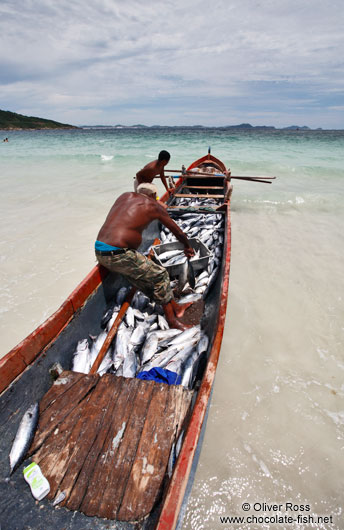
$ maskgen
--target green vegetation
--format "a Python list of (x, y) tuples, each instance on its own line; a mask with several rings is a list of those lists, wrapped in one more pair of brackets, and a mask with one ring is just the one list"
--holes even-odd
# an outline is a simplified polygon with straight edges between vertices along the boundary
[(78, 128), (71, 125), (65, 124), (60, 123), (55, 121), (36, 117), (30, 117), (19, 114), (13, 112), (0, 110), (0, 129), (5, 130), (37, 129), (47, 129), (70, 128)]

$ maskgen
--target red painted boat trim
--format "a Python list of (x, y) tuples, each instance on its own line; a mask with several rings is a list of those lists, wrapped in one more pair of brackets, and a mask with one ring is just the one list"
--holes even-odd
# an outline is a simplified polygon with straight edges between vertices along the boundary
[(202, 157), (191, 164), (187, 169), (188, 170), (194, 169), (203, 163), (209, 162), (214, 164), (217, 165), (222, 172), (226, 171), (226, 167), (222, 161), (218, 159), (214, 156), (210, 154), (209, 154)]
[(230, 205), (228, 202), (227, 207), (227, 214), (228, 230), (227, 245), (225, 251), (225, 271), (222, 281), (220, 307), (219, 315), (217, 324), (217, 330), (205, 373), (200, 387), (190, 422), (185, 437), (181, 451), (177, 461), (160, 516), (156, 530), (173, 530), (176, 525), (183, 500), (192, 464), (211, 392), (215, 376), (221, 345), (226, 315), (229, 281), (231, 245), (230, 220)]
[(52, 341), (55, 340), (74, 315), (77, 310), (81, 307), (102, 281), (107, 273), (106, 269), (97, 265), (92, 270), (70, 295), (55, 313), (54, 313), (40, 325), (29, 335), (0, 360), (0, 393), (19, 375), (23, 372), (28, 365), (33, 362)]

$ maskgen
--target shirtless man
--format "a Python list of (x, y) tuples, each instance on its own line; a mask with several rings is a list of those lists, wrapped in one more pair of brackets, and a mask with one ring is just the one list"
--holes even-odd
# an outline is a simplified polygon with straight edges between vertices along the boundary
[(194, 252), (185, 234), (171, 218), (165, 209), (156, 200), (157, 189), (152, 183), (142, 184), (138, 187), (138, 192), (128, 192), (121, 195), (115, 202), (98, 234), (95, 246), (95, 251), (98, 262), (110, 271), (119, 273), (126, 277), (131, 284), (162, 305), (168, 322), (171, 327), (184, 330), (188, 327), (177, 319), (183, 316), (185, 310), (191, 304), (179, 305), (174, 299), (167, 270), (147, 258), (136, 250), (141, 243), (143, 230), (154, 220), (158, 220), (168, 228), (184, 246), (184, 253), (189, 258), (193, 256)]
[(158, 159), (153, 161), (149, 163), (145, 166), (141, 170), (137, 172), (136, 177), (134, 183), (134, 189), (136, 193), (138, 185), (144, 183), (151, 183), (156, 176), (159, 175), (164, 186), (169, 194), (172, 192), (173, 188), (168, 188), (166, 180), (164, 173), (164, 168), (170, 160), (170, 154), (166, 151), (162, 150), (159, 154)]

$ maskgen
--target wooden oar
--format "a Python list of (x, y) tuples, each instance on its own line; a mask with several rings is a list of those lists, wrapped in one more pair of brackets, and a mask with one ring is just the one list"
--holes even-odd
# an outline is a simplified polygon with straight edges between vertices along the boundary
[(270, 184), (273, 182), (270, 180), (266, 180), (257, 178), (249, 177), (237, 177), (235, 176), (233, 177), (232, 176), (229, 178), (233, 179), (232, 178), (240, 180), (242, 180), (256, 182), (268, 183)]
[[(173, 178), (177, 179), (181, 177), (195, 177), (195, 178), (200, 176), (203, 177), (225, 177), (227, 176), (222, 173), (208, 173), (198, 172), (188, 171), (182, 174), (179, 170), (180, 175), (171, 175), (171, 178)], [(253, 180), (272, 180), (277, 178), (274, 175), (273, 177), (267, 176), (247, 176), (243, 175), (243, 176), (230, 175), (230, 178), (238, 179)]]
[[(99, 352), (95, 361), (90, 370), (89, 374), (96, 374), (105, 356), (105, 355), (115, 336), (126, 312), (135, 294), (137, 289), (134, 287), (132, 287), (120, 309), (120, 310), (111, 328), (108, 333), (106, 338)], [(156, 238), (153, 243), (153, 246), (159, 244), (160, 244), (160, 239)], [(151, 259), (153, 255), (153, 251), (151, 248), (148, 258)]]

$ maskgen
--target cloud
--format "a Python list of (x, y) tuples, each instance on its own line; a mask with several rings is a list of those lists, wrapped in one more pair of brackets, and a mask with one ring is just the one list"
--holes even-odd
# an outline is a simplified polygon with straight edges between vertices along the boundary
[[(301, 106), (306, 117), (317, 126), (338, 126), (342, 117), (330, 107), (341, 106), (343, 100), (334, 103), (332, 93), (337, 91), (339, 99), (343, 84), (344, 70), (340, 52), (344, 39), (341, 25), (340, 6), (328, 0), (309, 0), (301, 4), (295, 0), (231, 0), (215, 0), (210, 4), (204, 0), (146, 1), (128, 0), (124, 3), (111, 0), (99, 0), (94, 4), (81, 0), (70, 2), (63, 0), (10, 0), (0, 5), (0, 72), (1, 108), (38, 115), (72, 123), (101, 123), (105, 118), (107, 124), (122, 122), (128, 123), (127, 117), (138, 112), (145, 124), (187, 124), (200, 123), (218, 125), (229, 123), (232, 116), (241, 116), (243, 122), (254, 109), (259, 116), (274, 109), (276, 113), (276, 125), (289, 125), (289, 114)], [(314, 112), (318, 113), (326, 123), (317, 123)]]

